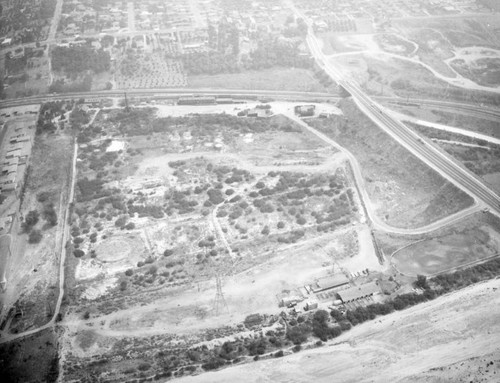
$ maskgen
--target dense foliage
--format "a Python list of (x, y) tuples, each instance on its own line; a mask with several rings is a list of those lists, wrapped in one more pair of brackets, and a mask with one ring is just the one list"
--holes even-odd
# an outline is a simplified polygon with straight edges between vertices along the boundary
[(59, 72), (64, 71), (68, 73), (81, 73), (85, 71), (90, 70), (96, 73), (100, 73), (110, 69), (110, 54), (102, 50), (96, 50), (89, 46), (76, 46), (74, 47), (56, 47), (52, 52), (52, 67), (54, 71)]

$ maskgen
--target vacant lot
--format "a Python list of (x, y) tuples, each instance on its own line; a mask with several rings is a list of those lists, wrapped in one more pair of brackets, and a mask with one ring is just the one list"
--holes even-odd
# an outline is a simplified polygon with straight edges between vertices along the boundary
[(496, 255), (500, 250), (500, 234), (487, 226), (482, 226), (473, 229), (469, 229), (443, 236), (433, 238), (419, 242), (404, 249), (396, 253), (392, 261), (397, 270), (406, 274), (413, 275), (430, 275), (445, 271)]
[(345, 117), (332, 117), (328, 119), (320, 119), (313, 121), (313, 125), (334, 139), (356, 156), (361, 166), (372, 201), (386, 221), (392, 225), (400, 227), (416, 227), (421, 226), (458, 211), (472, 204), (472, 199), (447, 181), (397, 143), (359, 111), (351, 101), (344, 101), (341, 105)]
[(279, 68), (277, 69), (267, 69), (259, 71), (248, 71), (240, 73), (230, 74), (189, 76), (187, 83), (189, 87), (196, 88), (227, 88), (247, 90), (259, 89), (260, 90), (270, 90), (323, 92), (327, 90), (319, 82), (313, 75), (312, 71), (296, 68)]

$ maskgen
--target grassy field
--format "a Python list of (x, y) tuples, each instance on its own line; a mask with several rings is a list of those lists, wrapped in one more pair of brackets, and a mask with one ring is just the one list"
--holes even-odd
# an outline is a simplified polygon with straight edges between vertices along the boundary
[(250, 71), (239, 73), (229, 74), (188, 76), (188, 87), (195, 88), (218, 88), (250, 90), (256, 89), (259, 90), (278, 90), (323, 92), (327, 91), (313, 76), (312, 72), (304, 69), (292, 68), (277, 68), (273, 69), (267, 69), (259, 71)]
[(430, 275), (448, 270), (496, 255), (499, 251), (500, 237), (499, 233), (486, 226), (482, 226), (465, 230), (440, 237), (433, 238), (416, 243), (396, 253), (392, 261), (397, 270), (406, 274), (413, 275)]
[(56, 381), (58, 376), (58, 364), (57, 337), (53, 330), (49, 329), (23, 339), (3, 344), (0, 345), (0, 380), (4, 383), (31, 382), (44, 382), (51, 383)]
[(388, 223), (398, 227), (416, 227), (424, 225), (458, 211), (472, 204), (472, 199), (467, 195), (455, 187), (392, 139), (359, 111), (352, 102), (346, 100), (340, 104), (346, 118), (334, 117), (327, 119), (320, 119), (313, 121), (313, 125), (317, 127), (349, 150), (357, 157), (367, 184), (369, 194), (373, 202)]

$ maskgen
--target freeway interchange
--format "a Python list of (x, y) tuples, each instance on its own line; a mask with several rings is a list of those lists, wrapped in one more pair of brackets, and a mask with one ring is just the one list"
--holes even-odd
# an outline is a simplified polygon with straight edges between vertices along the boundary
[(429, 142), (424, 142), (420, 136), (401, 122), (391, 117), (383, 107), (366, 95), (356, 82), (349, 79), (329, 62), (322, 50), (319, 42), (314, 34), (311, 21), (295, 7), (290, 5), (295, 14), (304, 20), (308, 26), (307, 43), (312, 54), (319, 66), (334, 80), (350, 94), (360, 110), (364, 113), (375, 123), (387, 133), (411, 152), (451, 182), (472, 196), (477, 202), (481, 202), (495, 213), (500, 215), (500, 197), (475, 176)]

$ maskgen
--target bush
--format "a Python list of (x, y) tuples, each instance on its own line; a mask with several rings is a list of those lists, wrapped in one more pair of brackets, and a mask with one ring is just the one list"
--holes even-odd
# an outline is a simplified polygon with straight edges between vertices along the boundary
[(50, 226), (54, 226), (57, 225), (58, 220), (57, 219), (57, 214), (55, 210), (54, 205), (51, 203), (47, 204), (46, 204), (43, 211), (43, 215), (44, 219), (48, 222)]
[(79, 249), (75, 249), (73, 252), (74, 256), (78, 258), (83, 257), (85, 254), (85, 252)]
[(142, 363), (136, 368), (140, 371), (146, 371), (150, 369), (151, 367), (152, 366), (148, 363)]
[(43, 236), (42, 235), (41, 231), (37, 230), (32, 230), (29, 235), (28, 243), (29, 242), (31, 244), (36, 244), (40, 242)]
[(127, 287), (127, 281), (121, 281), (120, 284), (120, 289), (121, 291), (125, 291)]
[(25, 219), (22, 226), (26, 232), (29, 232), (33, 226), (35, 226), (39, 220), (39, 214), (37, 210), (31, 210), (33, 211), (29, 211), (25, 218)]
[(133, 222), (129, 222), (126, 226), (125, 224), (125, 229), (127, 230), (131, 230), (135, 229), (135, 224)]
[(166, 249), (163, 253), (163, 256), (168, 257), (169, 257), (174, 254), (174, 250), (170, 249)]
[(277, 351), (275, 354), (274, 352), (274, 357), (278, 358), (279, 357), (283, 357), (284, 355), (284, 354), (283, 350), (281, 350)]
[(250, 328), (254, 326), (260, 325), (264, 319), (261, 314), (255, 313), (257, 314), (251, 314), (246, 317), (244, 321), (245, 326), (248, 328)]
[(132, 269), (128, 269), (125, 271), (125, 275), (127, 276), (131, 276), (133, 275), (133, 271)]
[(306, 341), (310, 332), (310, 327), (304, 324), (300, 324), (302, 325), (292, 327), (288, 329), (286, 336), (287, 338), (295, 344), (300, 344)]

